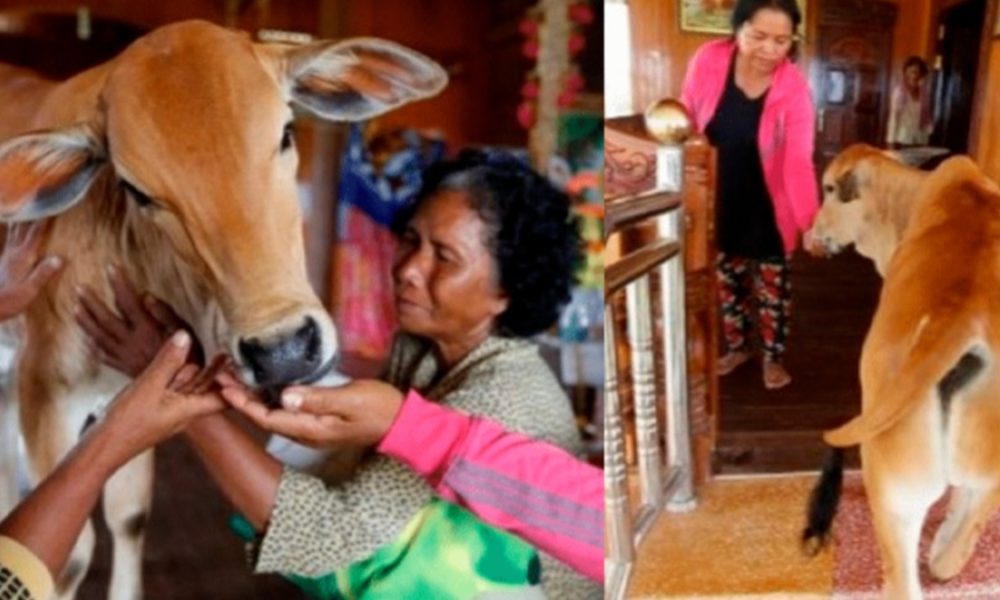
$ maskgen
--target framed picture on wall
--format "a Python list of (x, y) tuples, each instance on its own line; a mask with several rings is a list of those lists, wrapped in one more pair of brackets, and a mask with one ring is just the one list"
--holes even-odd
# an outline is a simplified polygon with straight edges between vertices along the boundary
[[(682, 31), (725, 35), (731, 33), (731, 19), (736, 0), (680, 0), (680, 27)], [(797, 0), (803, 19), (798, 32), (800, 36), (805, 37), (806, 9), (806, 0)]]

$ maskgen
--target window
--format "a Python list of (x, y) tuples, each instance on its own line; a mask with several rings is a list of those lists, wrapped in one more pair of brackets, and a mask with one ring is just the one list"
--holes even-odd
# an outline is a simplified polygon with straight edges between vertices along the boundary
[(624, 0), (605, 0), (604, 49), (605, 117), (614, 117), (633, 114), (632, 83), (631, 42), (628, 3)]

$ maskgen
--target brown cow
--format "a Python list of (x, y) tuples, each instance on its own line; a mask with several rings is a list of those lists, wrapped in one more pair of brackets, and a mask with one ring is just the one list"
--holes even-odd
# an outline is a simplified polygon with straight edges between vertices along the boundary
[(807, 248), (812, 254), (828, 256), (839, 252), (852, 243), (858, 253), (873, 260), (880, 275), (884, 277), (886, 268), (909, 222), (920, 185), (928, 173), (903, 164), (890, 154), (877, 148), (863, 144), (854, 144), (838, 154), (825, 170), (822, 177), (823, 193), (823, 204), (807, 237)]
[[(74, 324), (75, 287), (86, 283), (111, 300), (104, 269), (114, 263), (123, 264), (128, 278), (171, 303), (195, 328), (207, 351), (223, 350), (234, 356), (246, 382), (266, 387), (317, 379), (329, 369), (338, 348), (333, 324), (307, 282), (296, 180), (297, 157), (292, 136), (292, 103), (329, 120), (364, 120), (410, 101), (438, 94), (448, 82), (445, 72), (426, 57), (389, 42), (364, 38), (294, 47), (253, 43), (247, 36), (204, 22), (185, 22), (164, 27), (143, 37), (113, 60), (62, 83), (48, 83), (22, 71), (6, 70), (0, 132), (7, 141), (0, 146), (0, 218), (11, 222), (57, 216), (43, 251), (70, 259), (64, 274), (26, 313), (27, 338), (17, 370), (20, 418), (34, 478), (43, 477), (74, 444), (86, 416), (111, 398), (125, 383), (123, 375), (101, 366), (87, 350), (83, 334)], [(115, 543), (110, 598), (141, 598), (141, 544), (150, 500), (152, 452), (135, 459), (112, 478), (106, 487), (104, 509)], [(94, 541), (93, 527), (87, 526), (57, 587), (61, 597), (73, 596), (86, 571)]]
[[(951, 507), (930, 548), (929, 572), (940, 580), (956, 576), (969, 559), (988, 519), (1000, 505), (1000, 372), (993, 360), (1000, 355), (1000, 191), (968, 158), (958, 156), (943, 163), (922, 184), (910, 223), (889, 263), (876, 314), (865, 341), (861, 358), (862, 414), (847, 424), (824, 435), (827, 442), (837, 448), (860, 444), (864, 481), (882, 554), (886, 598), (921, 598), (918, 574), (918, 540), (928, 508), (952, 486)], [(840, 467), (835, 463), (825, 473), (814, 496), (807, 538), (822, 537), (828, 531), (835, 507)]]

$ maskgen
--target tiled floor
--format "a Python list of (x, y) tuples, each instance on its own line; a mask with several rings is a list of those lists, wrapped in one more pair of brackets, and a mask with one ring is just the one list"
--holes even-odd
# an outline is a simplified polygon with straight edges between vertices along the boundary
[(799, 551), (798, 540), (807, 497), (814, 478), (808, 476), (760, 477), (717, 480), (703, 489), (697, 510), (688, 514), (664, 514), (649, 534), (640, 549), (628, 597), (637, 599), (754, 597), (759, 594), (780, 594), (779, 598), (810, 598), (829, 597), (831, 592), (833, 560), (829, 551), (815, 558), (806, 558)]

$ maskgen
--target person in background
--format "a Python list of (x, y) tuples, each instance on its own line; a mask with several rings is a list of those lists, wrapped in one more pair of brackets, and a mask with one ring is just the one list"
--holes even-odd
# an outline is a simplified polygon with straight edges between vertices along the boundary
[(902, 81), (895, 86), (891, 95), (886, 139), (889, 149), (895, 149), (926, 145), (933, 130), (933, 119), (931, 110), (930, 93), (925, 84), (929, 70), (925, 61), (918, 56), (909, 56), (904, 63)]
[(738, 0), (732, 15), (733, 37), (709, 42), (699, 48), (689, 63), (680, 98), (691, 113), (697, 130), (706, 135), (718, 152), (717, 185), (717, 227), (719, 292), (722, 312), (725, 354), (718, 360), (718, 372), (725, 376), (751, 357), (750, 337), (753, 305), (763, 356), (763, 381), (766, 388), (777, 389), (792, 381), (783, 363), (788, 332), (791, 298), (788, 259), (796, 248), (801, 233), (809, 230), (818, 208), (818, 189), (813, 162), (815, 111), (806, 80), (792, 62), (796, 52), (796, 32), (802, 17), (795, 0)]

